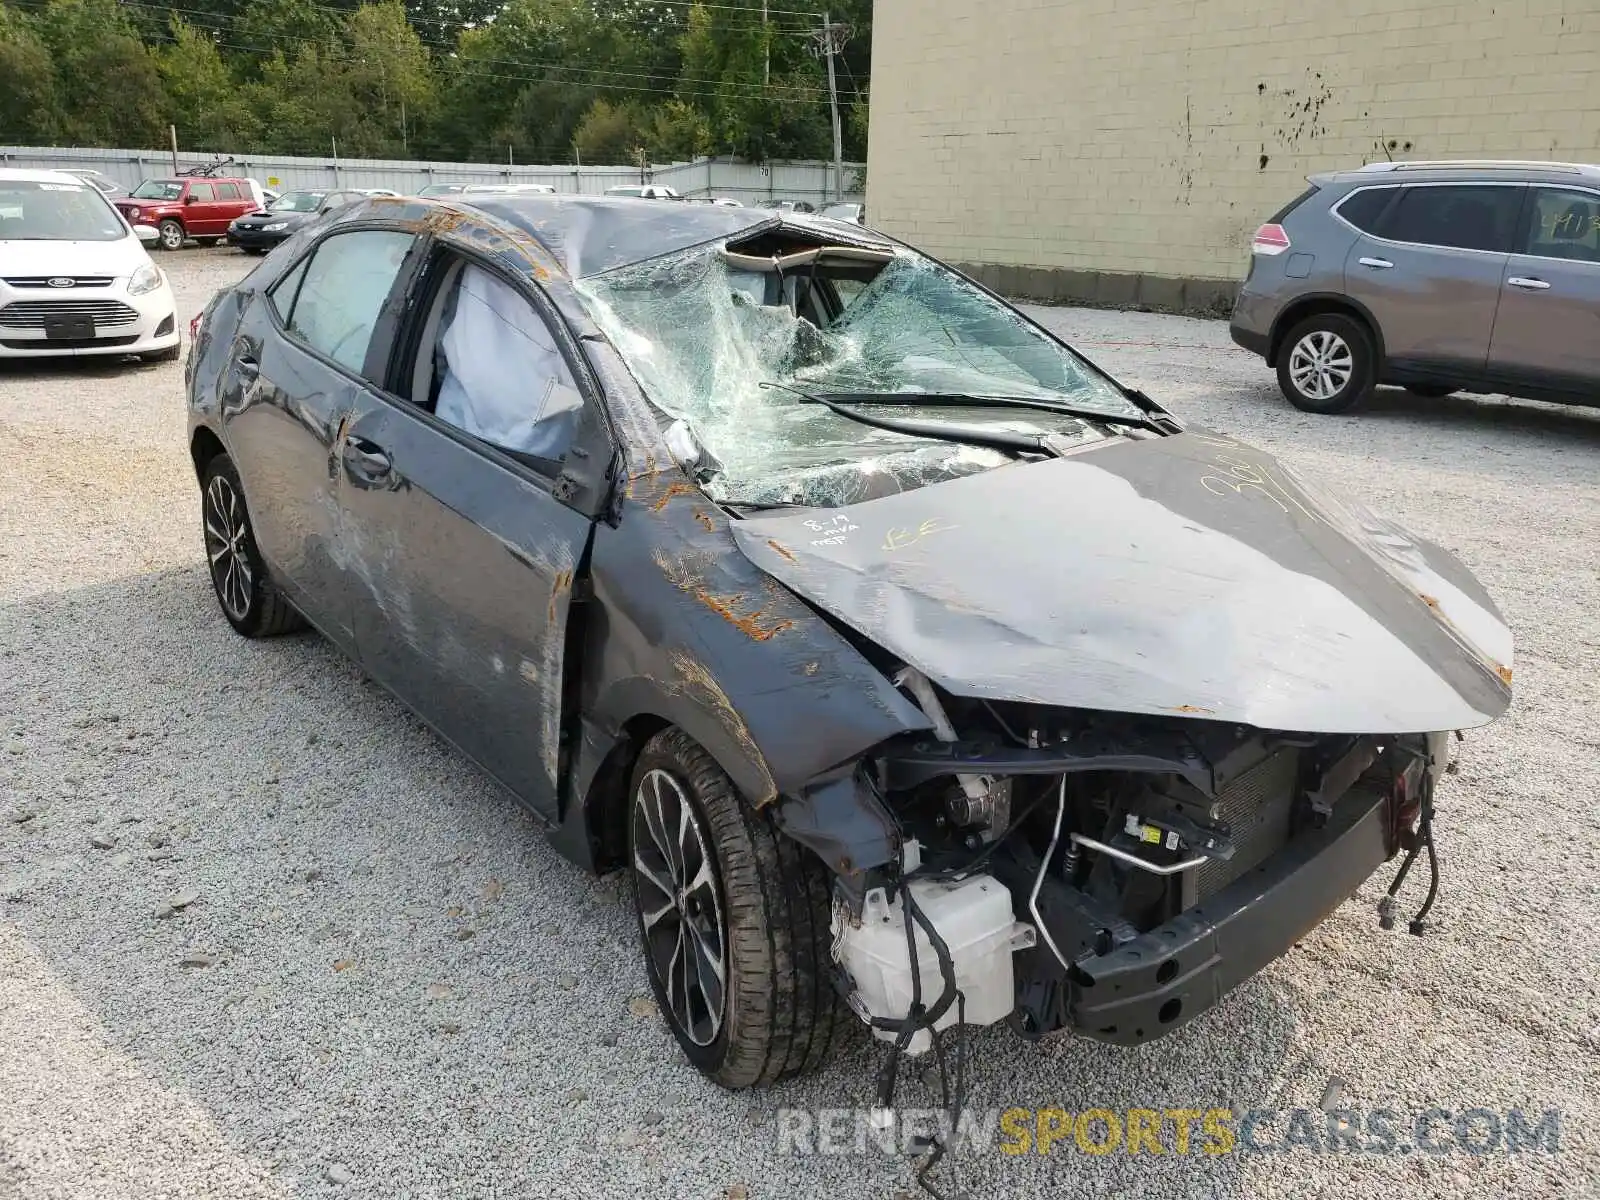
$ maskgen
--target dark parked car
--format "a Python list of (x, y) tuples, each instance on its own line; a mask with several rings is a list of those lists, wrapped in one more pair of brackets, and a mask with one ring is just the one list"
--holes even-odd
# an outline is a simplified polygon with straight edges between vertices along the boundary
[(287, 239), (302, 226), (343, 205), (367, 199), (370, 195), (366, 191), (352, 189), (329, 191), (298, 190), (285, 193), (268, 207), (239, 217), (227, 229), (227, 242), (249, 253), (264, 254)]
[(1495, 392), (1572, 404), (1600, 405), (1600, 166), (1562, 163), (1441, 161), (1379, 163), (1355, 170), (1311, 176), (1311, 187), (1255, 233), (1251, 267), (1232, 313), (1233, 339), (1275, 366), (1284, 396), (1304, 411), (1335, 414), (1358, 406), (1380, 382), (1399, 384), (1424, 397), (1441, 397), (1454, 391)]
[(757, 209), (551, 196), (482, 197), (466, 202), (356, 203), (304, 231), (203, 312), (187, 365), (191, 443), (211, 577), (226, 620), (251, 638), (312, 624), (545, 821), (557, 847), (586, 869), (632, 873), (644, 959), (663, 1014), (690, 1061), (727, 1087), (766, 1083), (818, 1065), (846, 1005), (904, 1052), (927, 1050), (930, 1030), (1005, 1020), (1027, 1038), (1062, 1029), (1130, 1046), (1175, 1030), (1285, 950), (1394, 854), (1432, 854), (1433, 788), (1447, 765), (1449, 732), (1493, 721), (1510, 701), (1511, 635), (1484, 590), (1456, 559), (1232, 438), (1184, 426), (990, 293), (901, 243), (839, 222)]

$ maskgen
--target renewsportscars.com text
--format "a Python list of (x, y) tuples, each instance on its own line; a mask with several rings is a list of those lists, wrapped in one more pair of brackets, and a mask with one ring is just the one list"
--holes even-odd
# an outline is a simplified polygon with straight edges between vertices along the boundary
[(1486, 1108), (1403, 1110), (1384, 1108), (1296, 1108), (1235, 1110), (1227, 1108), (1031, 1109), (963, 1110), (958, 1124), (947, 1110), (899, 1109), (889, 1124), (877, 1119), (865, 1108), (780, 1109), (776, 1126), (779, 1151), (794, 1154), (907, 1154), (932, 1137), (954, 1148), (991, 1148), (1008, 1155), (1051, 1154), (1201, 1155), (1302, 1153), (1374, 1155), (1486, 1155), (1560, 1152), (1560, 1111)]

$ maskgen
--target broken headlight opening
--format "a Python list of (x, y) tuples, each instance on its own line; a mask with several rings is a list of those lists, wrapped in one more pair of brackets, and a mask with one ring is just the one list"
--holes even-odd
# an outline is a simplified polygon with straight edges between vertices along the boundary
[[(891, 674), (928, 717), (933, 732), (895, 740), (858, 767), (857, 780), (891, 818), (900, 839), (897, 857), (866, 871), (842, 872), (836, 883), (832, 931), (836, 987), (887, 1050), (876, 1088), (876, 1119), (890, 1125), (902, 1058), (933, 1052), (941, 1100), (959, 1131), (968, 1059), (966, 1028), (1005, 1022), (1029, 1040), (1069, 1030), (1102, 1041), (1135, 1046), (1179, 1027), (1289, 947), (1384, 861), (1404, 849), (1407, 854), (1385, 901), (1384, 928), (1391, 928), (1394, 897), (1419, 854), (1428, 852), (1433, 881), (1411, 931), (1419, 934), (1439, 888), (1432, 829), (1434, 780), (1447, 768), (1445, 735), (1335, 736), (1279, 732), (1191, 719), (1142, 717), (949, 697), (913, 668)], [(921, 1141), (918, 1181), (939, 1196), (928, 1176), (948, 1147), (936, 1139)]]

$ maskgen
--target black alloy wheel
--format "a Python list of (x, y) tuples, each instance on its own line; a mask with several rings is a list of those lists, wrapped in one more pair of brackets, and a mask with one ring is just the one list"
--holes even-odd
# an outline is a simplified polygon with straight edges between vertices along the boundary
[(210, 578), (223, 613), (235, 630), (247, 637), (269, 636), (301, 628), (303, 620), (270, 579), (253, 537), (248, 510), (236, 470), (227, 454), (218, 454), (205, 464), (202, 480), (202, 528)]

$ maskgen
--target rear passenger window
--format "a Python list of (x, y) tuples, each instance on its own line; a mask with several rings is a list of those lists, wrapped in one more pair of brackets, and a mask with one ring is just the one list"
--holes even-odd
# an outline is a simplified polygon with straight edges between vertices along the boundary
[(241, 199), (238, 185), (230, 183), (220, 183), (215, 185), (218, 200), (232, 201)]
[(269, 299), (281, 320), (288, 324), (301, 283), (306, 271), (309, 260), (303, 259), (297, 266), (275, 284), (269, 292)]
[(1379, 221), (1399, 189), (1391, 187), (1362, 189), (1349, 195), (1338, 207), (1338, 212), (1347, 222), (1363, 232), (1378, 233)]
[(1600, 262), (1600, 196), (1590, 193), (1551, 188), (1536, 188), (1521, 248), (1522, 253), (1544, 257), (1592, 262)]
[(315, 251), (305, 272), (288, 319), (288, 328), (317, 351), (353, 372), (360, 374), (379, 315), (414, 239), (412, 234), (393, 231), (363, 230), (329, 236)]
[(1514, 230), (1525, 188), (1521, 186), (1464, 185), (1407, 186), (1385, 219), (1379, 235), (1391, 240), (1444, 247), (1503, 252), (1511, 250)]

